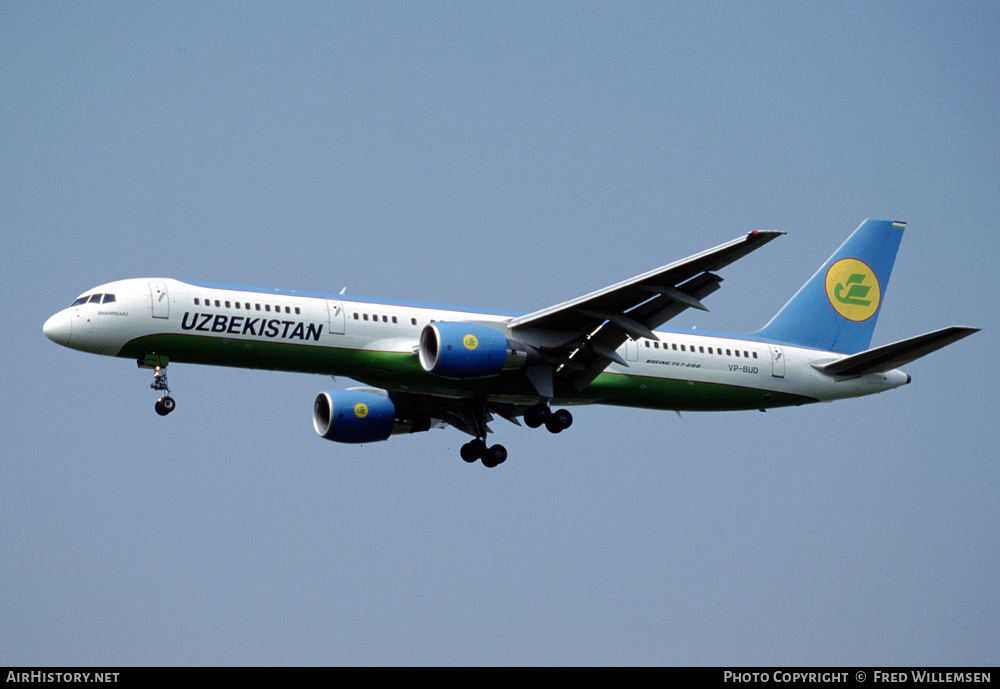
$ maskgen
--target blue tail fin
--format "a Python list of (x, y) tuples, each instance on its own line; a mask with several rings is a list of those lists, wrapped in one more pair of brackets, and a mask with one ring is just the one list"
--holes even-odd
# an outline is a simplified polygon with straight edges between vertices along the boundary
[(874, 329), (906, 223), (869, 219), (862, 223), (846, 241), (757, 335), (763, 338), (789, 344), (848, 354), (860, 352), (869, 347)]

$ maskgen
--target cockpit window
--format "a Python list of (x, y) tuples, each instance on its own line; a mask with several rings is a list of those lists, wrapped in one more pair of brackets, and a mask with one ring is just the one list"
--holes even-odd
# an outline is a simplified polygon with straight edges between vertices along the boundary
[(116, 295), (112, 294), (93, 294), (91, 295), (84, 295), (79, 297), (70, 305), (71, 307), (89, 303), (96, 303), (96, 304), (116, 302)]

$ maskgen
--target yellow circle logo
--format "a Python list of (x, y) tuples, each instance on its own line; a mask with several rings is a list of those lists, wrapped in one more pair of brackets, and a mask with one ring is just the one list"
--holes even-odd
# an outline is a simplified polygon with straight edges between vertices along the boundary
[(864, 263), (856, 259), (849, 258), (840, 260), (833, 264), (827, 273), (825, 283), (826, 293), (831, 304), (840, 315), (849, 320), (859, 322), (871, 318), (879, 307), (881, 295), (879, 283), (873, 271)]
[(471, 334), (467, 334), (463, 339), (463, 344), (468, 350), (472, 350), (476, 349), (478, 345), (478, 341), (476, 337)]
[(355, 415), (359, 418), (363, 418), (367, 416), (369, 410), (366, 405), (362, 403), (355, 404), (354, 411)]

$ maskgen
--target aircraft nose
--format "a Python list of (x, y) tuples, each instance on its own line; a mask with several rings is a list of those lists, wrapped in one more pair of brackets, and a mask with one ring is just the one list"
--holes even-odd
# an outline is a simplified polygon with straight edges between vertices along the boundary
[(43, 333), (52, 341), (64, 346), (68, 346), (71, 338), (72, 322), (69, 314), (65, 311), (61, 311), (48, 319), (43, 326)]

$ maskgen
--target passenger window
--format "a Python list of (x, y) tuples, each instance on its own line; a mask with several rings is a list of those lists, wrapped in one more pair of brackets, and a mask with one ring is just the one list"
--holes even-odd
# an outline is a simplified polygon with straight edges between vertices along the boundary
[(392, 319), (392, 323), (396, 324), (398, 321), (396, 316), (393, 316)]
[(295, 309), (294, 310), (296, 315), (299, 315), (300, 313), (300, 307), (295, 307)]
[(200, 306), (200, 301), (198, 297), (194, 298), (194, 305), (198, 306), (199, 304)]
[(416, 318), (411, 318), (411, 324), (415, 326), (417, 325), (417, 321)]
[(240, 309), (241, 307), (241, 303), (239, 302), (235, 302), (235, 307), (236, 309)]
[(268, 304), (265, 304), (265, 310), (266, 312), (270, 312), (271, 308), (272, 307)]
[(255, 309), (258, 311), (262, 310), (261, 309), (261, 305), (258, 303), (259, 304), (255, 304)]
[(363, 319), (364, 321), (368, 321), (369, 320), (369, 316), (366, 312), (364, 315), (363, 313)]
[(735, 355), (737, 358), (741, 355), (740, 354), (739, 350), (735, 350)]
[(225, 307), (228, 308), (226, 309), (231, 308), (231, 302), (227, 301), (225, 303)]

